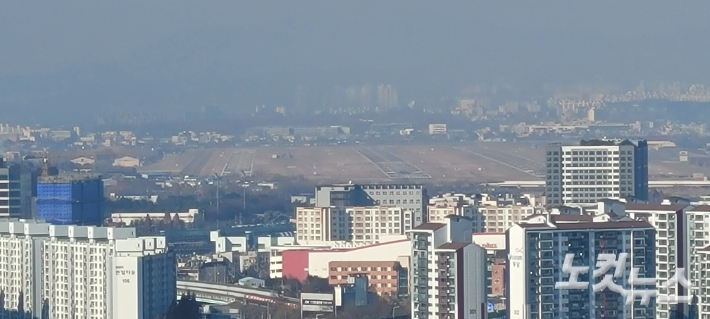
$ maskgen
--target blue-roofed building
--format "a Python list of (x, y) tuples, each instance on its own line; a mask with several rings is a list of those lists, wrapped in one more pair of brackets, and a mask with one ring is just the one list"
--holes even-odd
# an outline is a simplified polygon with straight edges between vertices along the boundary
[(95, 175), (81, 175), (67, 174), (69, 175), (47, 176), (39, 177), (37, 184), (36, 217), (43, 219), (50, 223), (59, 224), (100, 225), (103, 218), (104, 195), (102, 178)]

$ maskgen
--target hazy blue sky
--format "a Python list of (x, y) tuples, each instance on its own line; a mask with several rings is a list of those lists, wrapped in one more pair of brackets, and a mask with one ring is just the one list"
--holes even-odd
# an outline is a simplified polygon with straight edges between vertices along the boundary
[(391, 83), (410, 99), (457, 94), (464, 86), (480, 82), (511, 82), (520, 86), (540, 87), (545, 83), (603, 82), (614, 83), (635, 83), (641, 80), (710, 82), (710, 65), (706, 58), (710, 43), (710, 1), (677, 2), (647, 1), (348, 1), (174, 1), (166, 2), (122, 1), (0, 2), (0, 110), (12, 114), (24, 111), (48, 112), (131, 109), (178, 110), (215, 103), (227, 108), (251, 107), (256, 104), (292, 104), (295, 86), (303, 84), (313, 93), (338, 85)]

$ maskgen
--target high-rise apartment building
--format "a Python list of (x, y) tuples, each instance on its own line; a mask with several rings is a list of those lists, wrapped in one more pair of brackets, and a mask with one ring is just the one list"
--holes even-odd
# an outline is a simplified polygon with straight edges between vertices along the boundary
[(27, 167), (20, 165), (7, 165), (0, 156), (0, 218), (21, 218), (32, 217), (32, 198), (34, 194), (34, 186), (36, 183), (36, 175)]
[(333, 206), (338, 207), (361, 206), (385, 206), (400, 207), (413, 213), (415, 226), (427, 221), (426, 208), (428, 198), (426, 190), (421, 184), (357, 184), (349, 183), (347, 184), (338, 184), (317, 186), (315, 190), (316, 203), (315, 207), (329, 207)]
[(400, 207), (375, 206), (357, 207), (297, 207), (295, 212), (297, 241), (302, 244), (309, 242), (330, 241), (378, 242), (381, 236), (396, 235), (403, 235), (414, 226), (413, 213)]
[(525, 218), (534, 214), (537, 207), (534, 206), (534, 200), (529, 196), (514, 197), (510, 196), (496, 197), (484, 194), (479, 205), (479, 209), (482, 220), (482, 231), (496, 233), (502, 233)]
[(43, 219), (50, 223), (57, 224), (100, 225), (103, 218), (103, 212), (104, 198), (103, 183), (100, 177), (92, 175), (72, 175), (42, 176), (38, 178), (36, 204), (36, 217)]
[(380, 111), (386, 110), (392, 108), (397, 107), (398, 103), (398, 95), (396, 90), (390, 85), (380, 85), (377, 89), (377, 106)]
[(702, 205), (697, 206), (680, 204), (659, 205), (653, 204), (638, 204), (630, 203), (625, 206), (625, 214), (632, 218), (647, 220), (656, 230), (656, 277), (660, 280), (667, 280), (674, 276), (676, 269), (681, 268), (685, 269), (684, 277), (693, 285), (689, 289), (680, 285), (667, 288), (659, 288), (658, 295), (666, 297), (673, 296), (694, 296), (697, 304), (691, 305), (681, 304), (673, 305), (657, 303), (657, 318), (676, 318), (693, 317), (691, 313), (696, 312), (699, 318), (710, 319), (710, 298), (707, 293), (709, 286), (705, 285), (707, 277), (707, 269), (703, 264), (704, 253), (710, 245), (710, 206)]
[[(510, 228), (506, 234), (506, 242), (509, 259), (506, 282), (507, 310), (511, 319), (548, 319), (567, 318), (572, 319), (595, 318), (655, 318), (655, 300), (651, 300), (649, 305), (640, 305), (640, 297), (631, 305), (625, 305), (626, 300), (621, 294), (607, 289), (594, 293), (592, 286), (600, 282), (604, 276), (594, 278), (592, 274), (596, 267), (598, 255), (627, 253), (626, 267), (621, 278), (616, 278), (615, 282), (626, 287), (632, 267), (640, 268), (638, 278), (650, 278), (655, 274), (654, 263), (655, 257), (655, 230), (648, 222), (625, 219), (602, 221), (587, 215), (535, 215)], [(577, 282), (590, 282), (586, 289), (555, 289), (556, 282), (568, 282), (571, 274), (563, 272), (562, 267), (567, 254), (574, 254), (573, 266), (589, 267), (588, 272), (579, 274)], [(634, 289), (656, 290), (655, 284), (648, 286), (634, 286)], [(614, 274), (616, 267), (612, 268), (607, 274)]]
[(546, 198), (548, 207), (573, 204), (595, 203), (598, 199), (607, 198), (621, 198), (632, 197), (643, 200), (648, 200), (648, 150), (646, 141), (640, 141), (636, 144), (626, 140), (622, 141), (606, 140), (583, 141), (578, 145), (549, 144), (546, 150)]
[(469, 218), (472, 220), (473, 230), (475, 232), (482, 232), (484, 229), (484, 221), (483, 217), (479, 212), (479, 208), (476, 206), (465, 204), (461, 202), (440, 201), (427, 206), (427, 210), (428, 222), (444, 223), (446, 217), (452, 215), (461, 216)]
[(486, 251), (472, 242), (472, 220), (468, 218), (459, 216), (448, 216), (443, 223), (426, 223), (418, 226), (408, 233), (411, 242), (412, 250), (409, 269), (412, 319), (446, 318), (454, 319), (473, 318), (487, 319), (486, 270)]
[(49, 318), (73, 319), (132, 318), (152, 319), (164, 315), (176, 295), (176, 262), (174, 256), (167, 248), (164, 237), (135, 237), (135, 230), (131, 228), (113, 228), (61, 225), (19, 220), (0, 221), (0, 275), (0, 289), (4, 294), (4, 306), (10, 310), (17, 310), (19, 305), (35, 317), (41, 318), (44, 308)]

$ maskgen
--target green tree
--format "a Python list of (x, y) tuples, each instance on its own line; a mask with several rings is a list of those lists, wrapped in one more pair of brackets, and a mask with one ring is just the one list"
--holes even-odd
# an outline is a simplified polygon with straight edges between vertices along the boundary
[(196, 300), (195, 296), (188, 294), (182, 294), (179, 301), (173, 301), (166, 314), (164, 318), (167, 319), (201, 319), (200, 308), (200, 304)]

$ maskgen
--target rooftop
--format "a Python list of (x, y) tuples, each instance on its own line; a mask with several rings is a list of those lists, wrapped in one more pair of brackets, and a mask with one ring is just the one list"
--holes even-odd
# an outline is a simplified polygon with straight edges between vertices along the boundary
[(667, 205), (655, 204), (633, 203), (628, 203), (624, 206), (626, 211), (639, 211), (637, 210), (646, 211), (665, 211), (674, 212), (679, 211), (687, 207), (688, 205), (675, 204)]
[(437, 249), (446, 250), (458, 250), (463, 248), (470, 244), (471, 243), (459, 242), (449, 242), (437, 247)]
[(446, 226), (446, 224), (442, 223), (423, 223), (413, 228), (413, 230), (436, 230), (442, 228)]
[(548, 146), (619, 146), (628, 145), (637, 146), (633, 142), (629, 140), (609, 139), (591, 139), (589, 140), (582, 140), (577, 144), (549, 143)]
[(710, 212), (710, 205), (697, 205), (699, 206), (695, 206), (690, 210), (695, 211), (706, 212)]
[(551, 229), (568, 230), (585, 230), (608, 229), (619, 229), (640, 228), (653, 229), (653, 226), (647, 222), (641, 221), (611, 221), (607, 222), (590, 222), (568, 223), (564, 223), (556, 224), (553, 226), (544, 223), (526, 224), (518, 224), (523, 228), (539, 228), (539, 227)]
[[(589, 215), (567, 214), (552, 214), (549, 215), (553, 222), (593, 222), (593, 216)], [(531, 220), (541, 216), (544, 217), (548, 215), (544, 214), (534, 214), (522, 219), (525, 220)]]
[(365, 267), (363, 266), (372, 267), (399, 267), (399, 262), (395, 261), (330, 261), (329, 264), (330, 267), (336, 267), (342, 265), (350, 267)]
[(52, 176), (42, 176), (38, 177), (38, 183), (69, 183), (77, 181), (84, 181), (91, 180), (100, 179), (100, 175), (96, 174), (72, 174), (68, 173), (64, 174)]

